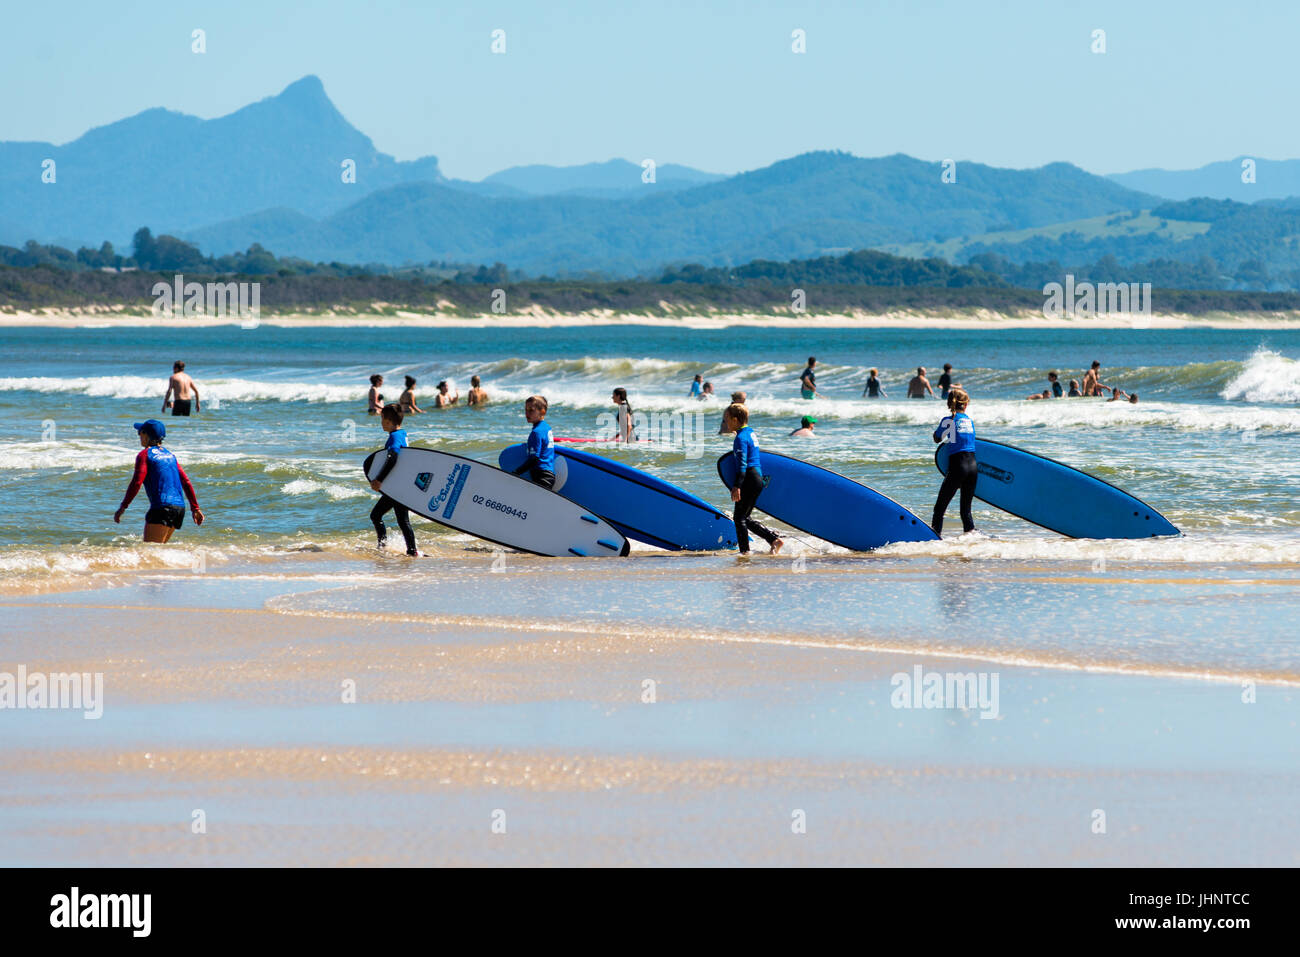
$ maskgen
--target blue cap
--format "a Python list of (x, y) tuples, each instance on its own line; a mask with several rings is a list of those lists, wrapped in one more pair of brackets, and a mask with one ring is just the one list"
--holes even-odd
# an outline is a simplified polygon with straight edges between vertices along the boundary
[(165, 437), (166, 431), (165, 425), (160, 421), (156, 419), (150, 419), (140, 423), (135, 423), (133, 426), (137, 432), (148, 432), (156, 439), (161, 440)]

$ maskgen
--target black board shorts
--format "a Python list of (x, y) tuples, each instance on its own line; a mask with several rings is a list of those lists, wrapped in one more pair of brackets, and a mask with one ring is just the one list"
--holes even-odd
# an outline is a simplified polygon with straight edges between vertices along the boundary
[(151, 506), (145, 517), (146, 524), (152, 524), (163, 525), (175, 529), (181, 529), (185, 516), (185, 510), (183, 506), (167, 505)]
[(190, 416), (192, 403), (191, 400), (176, 399), (173, 403), (172, 416)]

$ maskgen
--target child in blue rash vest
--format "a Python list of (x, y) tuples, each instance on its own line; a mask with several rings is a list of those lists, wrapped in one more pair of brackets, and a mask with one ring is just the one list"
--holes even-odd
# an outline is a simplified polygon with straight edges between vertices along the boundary
[(160, 445), (166, 433), (165, 425), (159, 420), (151, 419), (134, 425), (142, 448), (136, 459), (132, 479), (121, 503), (114, 516), (115, 523), (120, 523), (122, 516), (143, 485), (151, 505), (146, 515), (143, 541), (165, 544), (183, 523), (185, 500), (189, 501), (195, 523), (201, 526), (205, 518), (198, 504), (192, 483), (172, 453)]
[(381, 491), (381, 498), (372, 510), (370, 517), (377, 534), (379, 548), (386, 548), (387, 530), (384, 523), (384, 517), (389, 510), (393, 511), (405, 542), (407, 556), (419, 557), (413, 529), (410, 522), (409, 509), (382, 493), (381, 484), (396, 464), (401, 450), (408, 446), (406, 431), (400, 428), (404, 416), (396, 404), (388, 404), (383, 407), (381, 414), (381, 424), (388, 437), (384, 447), (385, 460), (377, 477), (370, 482), (372, 490)]
[(724, 428), (737, 434), (732, 444), (738, 473), (730, 496), (735, 504), (733, 516), (740, 555), (749, 553), (749, 533), (750, 530), (770, 544), (772, 554), (778, 553), (784, 542), (777, 534), (749, 517), (764, 486), (759, 448), (751, 430), (747, 425), (748, 413), (744, 405), (732, 404), (724, 413)]
[(527, 460), (512, 473), (519, 476), (527, 473), (530, 480), (548, 490), (553, 488), (555, 483), (555, 451), (550, 425), (544, 421), (549, 406), (546, 397), (539, 395), (533, 395), (526, 398), (524, 412), (526, 420), (533, 425), (526, 442)]
[(975, 432), (972, 420), (966, 413), (969, 402), (969, 395), (959, 387), (954, 387), (949, 391), (948, 404), (951, 414), (943, 418), (932, 435), (936, 443), (950, 443), (948, 469), (940, 489), (933, 512), (932, 529), (940, 538), (945, 512), (954, 494), (960, 490), (960, 511), (964, 532), (971, 532), (975, 528), (971, 507), (978, 475), (975, 451)]
[(690, 398), (699, 398), (702, 393), (703, 385), (702, 374), (696, 374), (692, 383), (689, 395)]

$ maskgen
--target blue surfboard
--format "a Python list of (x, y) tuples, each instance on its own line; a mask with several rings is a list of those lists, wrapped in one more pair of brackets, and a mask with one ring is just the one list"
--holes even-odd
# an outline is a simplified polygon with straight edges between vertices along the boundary
[[(1155, 509), (1128, 493), (1094, 476), (1049, 458), (1009, 445), (983, 439), (976, 439), (976, 455), (978, 474), (975, 495), (984, 502), (1045, 528), (1073, 538), (1106, 539), (1130, 539), (1177, 535), (1180, 531)], [(943, 443), (936, 448), (935, 463), (940, 472), (947, 475), (948, 443)]]
[[(791, 457), (763, 450), (761, 454), (761, 465), (767, 485), (756, 501), (756, 508), (794, 527), (831, 543), (854, 550), (864, 551), (899, 542), (917, 542), (938, 540), (927, 523), (903, 506), (874, 489), (834, 472)], [(729, 488), (734, 486), (736, 475), (735, 457), (729, 453), (718, 459), (717, 468), (723, 484)]]
[[(628, 538), (669, 550), (716, 550), (736, 547), (734, 524), (731, 519), (709, 503), (648, 473), (606, 457), (571, 448), (557, 447), (555, 491), (581, 504), (603, 518)], [(509, 446), (500, 453), (499, 464), (502, 469), (512, 472), (528, 459), (525, 444)]]

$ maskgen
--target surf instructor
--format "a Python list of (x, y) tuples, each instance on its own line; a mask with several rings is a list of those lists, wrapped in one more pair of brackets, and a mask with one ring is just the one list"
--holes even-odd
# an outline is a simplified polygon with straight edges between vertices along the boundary
[(183, 524), (187, 498), (196, 524), (202, 525), (205, 517), (198, 504), (194, 487), (172, 452), (161, 445), (166, 433), (165, 425), (159, 420), (151, 419), (134, 425), (142, 451), (137, 455), (131, 480), (120, 504), (114, 515), (114, 522), (118, 523), (142, 486), (148, 498), (150, 506), (146, 514), (143, 541), (165, 544)]

